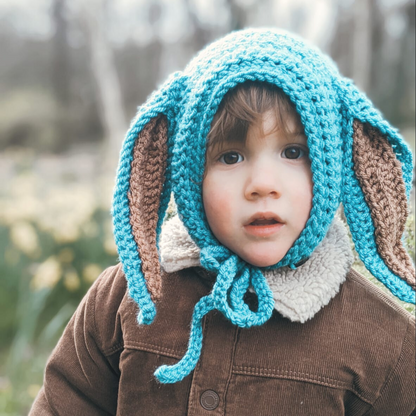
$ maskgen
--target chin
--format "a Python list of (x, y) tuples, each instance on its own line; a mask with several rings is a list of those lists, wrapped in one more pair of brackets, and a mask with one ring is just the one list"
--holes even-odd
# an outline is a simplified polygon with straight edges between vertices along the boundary
[(263, 268), (275, 265), (278, 262), (247, 262), (249, 263), (253, 266), (254, 266), (258, 267)]
[(275, 256), (272, 258), (268, 256), (255, 256), (251, 255), (253, 256), (246, 256), (242, 257), (246, 262), (254, 266), (259, 267), (267, 267), (272, 266), (278, 263), (283, 257), (277, 257)]

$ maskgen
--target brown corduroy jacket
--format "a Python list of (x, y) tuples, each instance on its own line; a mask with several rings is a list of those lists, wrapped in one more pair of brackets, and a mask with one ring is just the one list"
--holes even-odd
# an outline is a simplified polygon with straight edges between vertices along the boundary
[[(149, 326), (137, 326), (137, 305), (128, 297), (123, 269), (119, 265), (106, 270), (93, 285), (75, 313), (47, 364), (44, 385), (32, 407), (30, 416), (83, 415), (209, 416), (218, 415), (236, 416), (367, 415), (404, 416), (415, 415), (415, 318), (397, 305), (352, 268), (338, 294), (307, 323), (292, 322), (275, 311), (271, 319), (264, 326), (245, 329), (234, 326), (216, 311), (210, 312), (203, 321), (203, 346), (200, 359), (194, 371), (180, 383), (163, 385), (157, 382), (152, 374), (159, 365), (176, 363), (186, 352), (193, 307), (202, 296), (208, 294), (213, 284), (212, 277), (198, 267), (163, 275), (163, 294), (154, 323)], [(256, 299), (247, 299), (254, 309)]]

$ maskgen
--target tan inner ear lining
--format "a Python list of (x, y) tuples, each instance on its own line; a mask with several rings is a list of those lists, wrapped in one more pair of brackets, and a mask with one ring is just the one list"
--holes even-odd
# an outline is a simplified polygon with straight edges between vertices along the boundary
[(415, 269), (409, 256), (402, 244), (401, 238), (403, 234), (408, 213), (405, 185), (400, 162), (396, 158), (395, 154), (388, 140), (375, 128), (368, 124), (364, 124), (358, 120), (354, 120), (353, 150), (354, 170), (359, 181), (370, 210), (375, 229), (375, 238), (378, 252), (391, 271), (402, 278), (415, 289)]
[(159, 300), (161, 296), (161, 282), (159, 258), (156, 243), (156, 230), (158, 219), (158, 212), (165, 174), (167, 159), (167, 133), (168, 123), (165, 115), (159, 115), (148, 122), (138, 136), (133, 151), (133, 160), (131, 165), (130, 189), (128, 194), (130, 213), (130, 221), (142, 264), (141, 268), (146, 281), (148, 290), (153, 301)]

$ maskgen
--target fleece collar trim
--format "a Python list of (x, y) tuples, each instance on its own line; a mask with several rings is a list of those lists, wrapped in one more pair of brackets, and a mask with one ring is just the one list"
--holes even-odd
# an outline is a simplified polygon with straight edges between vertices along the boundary
[[(325, 237), (306, 262), (293, 270), (287, 266), (272, 270), (263, 272), (274, 297), (276, 310), (282, 315), (292, 321), (303, 323), (315, 316), (317, 312), (329, 303), (339, 291), (352, 265), (354, 258), (346, 228), (339, 218), (335, 217)], [(200, 249), (191, 238), (178, 216), (174, 216), (163, 225), (160, 240), (160, 250), (161, 264), (164, 270), (169, 273), (176, 272), (187, 268), (200, 266)]]

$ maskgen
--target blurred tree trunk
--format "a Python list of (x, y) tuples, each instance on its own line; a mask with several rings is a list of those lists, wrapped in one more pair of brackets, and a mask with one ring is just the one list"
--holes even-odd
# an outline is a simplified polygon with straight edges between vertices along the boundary
[(337, 12), (337, 3), (332, 0), (321, 0), (309, 3), (308, 2), (309, 9), (304, 4), (301, 9), (306, 9), (306, 18), (303, 19), (298, 31), (303, 37), (319, 47), (322, 51), (327, 51), (329, 46), (333, 40), (336, 26)]
[(246, 26), (247, 22), (247, 11), (235, 0), (226, 0), (226, 3), (230, 11), (231, 20), (230, 21), (230, 28), (229, 28), (231, 31), (243, 29)]
[(202, 26), (200, 21), (194, 9), (193, 8), (190, 0), (186, 0), (184, 1), (188, 15), (189, 21), (191, 22), (192, 28), (189, 33), (190, 37), (192, 41), (193, 52), (196, 52), (200, 50), (208, 43), (210, 39), (209, 32)]
[(53, 150), (61, 151), (65, 149), (70, 145), (72, 136), (71, 132), (70, 113), (70, 85), (71, 79), (70, 56), (68, 41), (68, 26), (65, 14), (66, 0), (53, 0), (52, 9), (52, 20), (54, 24), (55, 31), (52, 42), (51, 86), (56, 102), (54, 122), (56, 127), (57, 137), (53, 144)]
[(53, 46), (52, 83), (54, 94), (58, 102), (67, 105), (70, 100), (70, 65), (69, 48), (67, 38), (67, 22), (64, 16), (66, 0), (53, 0), (52, 16), (55, 28), (54, 36), (52, 40)]
[(404, 30), (404, 39), (400, 44), (400, 58), (398, 64), (398, 70), (396, 76), (398, 87), (396, 91), (399, 99), (399, 106), (396, 106), (396, 116), (400, 123), (414, 125), (415, 115), (415, 29), (415, 21), (416, 13), (414, 1), (411, 1), (403, 6), (403, 14), (406, 22), (406, 26)]
[(364, 91), (368, 91), (369, 85), (372, 57), (372, 23), (373, 10), (375, 7), (374, 0), (360, 0), (354, 2), (353, 9), (354, 26), (353, 37), (353, 55), (352, 78), (354, 79), (357, 86)]
[(415, 36), (415, 4), (413, 0), (403, 4), (393, 3), (382, 8), (376, 3), (372, 10), (372, 53), (371, 68), (368, 92), (374, 103), (391, 123), (400, 127), (414, 124), (415, 98), (414, 92), (415, 88), (415, 62), (414, 58)]
[(351, 26), (353, 18), (351, 14), (350, 8), (346, 8), (341, 2), (337, 2), (336, 23), (336, 31), (329, 48), (329, 55), (334, 59), (343, 75), (347, 77), (351, 77), (352, 68), (351, 67)]
[(111, 176), (114, 176), (116, 169), (122, 141), (126, 131), (127, 125), (125, 119), (124, 107), (122, 98), (121, 89), (111, 47), (105, 33), (105, 3), (101, 0), (91, 0), (82, 3), (81, 12), (81, 17), (84, 21), (88, 35), (90, 51), (92, 71), (96, 82), (100, 107), (101, 118), (104, 128), (106, 137), (105, 138), (103, 171), (107, 173)]

